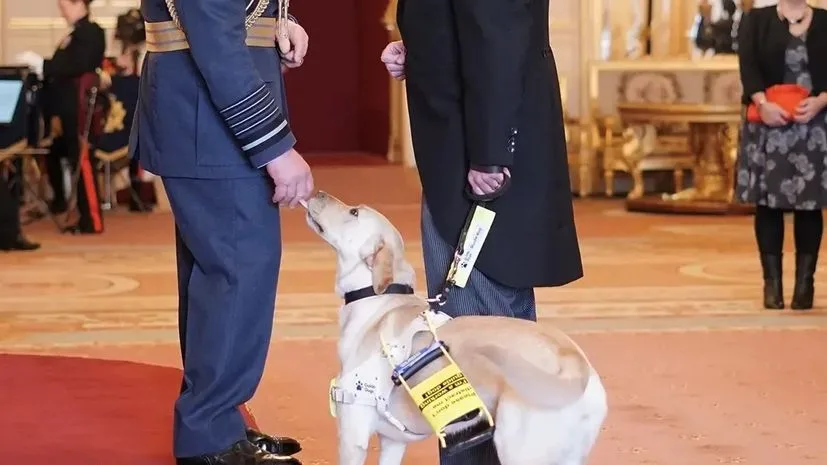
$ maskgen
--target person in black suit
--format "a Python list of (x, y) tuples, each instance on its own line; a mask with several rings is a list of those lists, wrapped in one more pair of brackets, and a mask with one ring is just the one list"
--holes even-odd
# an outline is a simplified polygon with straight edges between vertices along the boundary
[(78, 224), (65, 229), (67, 233), (103, 233), (103, 221), (94, 166), (93, 152), (90, 148), (89, 157), (81, 157), (81, 148), (79, 138), (84, 132), (86, 108), (82, 108), (81, 101), (86, 104), (86, 99), (81, 97), (84, 85), (82, 79), (94, 74), (102, 65), (105, 54), (106, 43), (104, 30), (89, 18), (89, 6), (93, 0), (57, 0), (62, 17), (73, 27), (71, 33), (63, 39), (50, 59), (45, 59), (32, 52), (25, 52), (17, 56), (19, 60), (28, 64), (43, 78), (46, 113), (49, 118), (54, 139), (47, 161), (48, 176), (54, 195), (51, 210), (56, 213), (67, 210), (62, 163), (66, 159), (74, 172), (79, 171), (79, 178), (77, 184), (77, 204), (80, 216)]
[(17, 189), (11, 189), (3, 173), (0, 173), (0, 251), (30, 251), (40, 248), (39, 244), (29, 241), (21, 232), (19, 217), (19, 198)]
[[(432, 297), (440, 293), (471, 203), (470, 197), (499, 196), (487, 205), (496, 212), (495, 221), (465, 288), (452, 290), (441, 310), (453, 316), (486, 314), (536, 320), (535, 287), (561, 286), (580, 278), (583, 272), (573, 213), (559, 82), (548, 31), (549, 0), (448, 0), (437, 2), (399, 0), (396, 17), (402, 40), (388, 45), (380, 57), (394, 78), (405, 79), (414, 151), (423, 190), (422, 213), (422, 239), (428, 293)], [(499, 462), (491, 441), (461, 453), (440, 458), (443, 464), (475, 463), (485, 465)]]
[[(760, 113), (760, 121), (744, 121), (736, 169), (735, 197), (738, 202), (756, 204), (755, 230), (764, 280), (763, 304), (766, 309), (782, 309), (785, 305), (782, 289), (782, 257), (784, 237), (784, 212), (793, 212), (796, 260), (795, 284), (790, 308), (801, 310), (812, 309), (814, 296), (814, 278), (823, 232), (822, 210), (827, 204), (827, 59), (827, 10), (809, 6), (805, 0), (781, 0), (777, 5), (753, 9), (741, 19), (738, 41), (739, 56), (744, 106), (754, 104)], [(793, 112), (789, 112), (767, 98), (767, 89), (778, 84), (796, 84), (810, 93)]]

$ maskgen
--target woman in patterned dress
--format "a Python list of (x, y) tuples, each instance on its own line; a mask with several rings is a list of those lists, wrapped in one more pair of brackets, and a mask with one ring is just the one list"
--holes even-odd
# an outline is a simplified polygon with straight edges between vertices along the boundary
[[(813, 308), (814, 276), (823, 230), (822, 210), (827, 204), (827, 71), (827, 10), (810, 7), (805, 0), (780, 0), (777, 6), (752, 9), (742, 20), (739, 33), (739, 58), (745, 105), (754, 104), (758, 107), (762, 123), (744, 121), (736, 170), (735, 196), (738, 202), (756, 204), (755, 229), (764, 279), (764, 307), (768, 309), (784, 309), (782, 286), (782, 253), (784, 237), (784, 212), (793, 211), (796, 255), (795, 283), (791, 308), (801, 310)], [(791, 115), (774, 103), (768, 101), (764, 91), (775, 84), (797, 84), (809, 90), (810, 94)]]

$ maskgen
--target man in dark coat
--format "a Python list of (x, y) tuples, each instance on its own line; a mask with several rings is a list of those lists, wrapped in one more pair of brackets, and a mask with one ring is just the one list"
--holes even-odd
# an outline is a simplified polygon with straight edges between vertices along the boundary
[[(398, 0), (397, 22), (403, 40), (389, 44), (381, 56), (392, 77), (405, 79), (415, 157), (423, 189), (422, 216), (422, 239), (428, 292), (432, 296), (440, 292), (471, 203), (465, 192), (467, 185), (476, 196), (503, 193), (487, 205), (497, 216), (466, 287), (452, 291), (442, 309), (452, 316), (487, 314), (536, 320), (534, 287), (562, 286), (581, 277), (583, 272), (573, 215), (559, 84), (553, 55), (549, 45), (549, 0)], [(494, 446), (489, 442), (449, 458), (443, 454), (442, 464), (497, 464)]]

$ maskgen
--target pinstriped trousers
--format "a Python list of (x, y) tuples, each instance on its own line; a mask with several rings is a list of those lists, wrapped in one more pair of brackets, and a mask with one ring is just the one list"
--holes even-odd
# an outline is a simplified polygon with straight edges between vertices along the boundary
[[(505, 316), (536, 321), (536, 303), (533, 288), (514, 288), (502, 285), (488, 278), (477, 269), (473, 269), (466, 288), (453, 288), (441, 310), (452, 317), (479, 315)], [(422, 243), (427, 287), (429, 297), (433, 297), (440, 292), (453, 257), (456, 245), (447, 243), (438, 233), (424, 198), (422, 204), (421, 223)], [(440, 453), (440, 465), (499, 465), (499, 461), (493, 442), (490, 441), (452, 456)]]

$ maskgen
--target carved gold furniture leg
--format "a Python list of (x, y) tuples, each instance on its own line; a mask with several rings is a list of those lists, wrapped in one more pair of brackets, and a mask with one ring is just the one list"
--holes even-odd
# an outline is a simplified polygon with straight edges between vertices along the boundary
[(724, 136), (724, 160), (726, 164), (727, 179), (725, 180), (728, 182), (727, 189), (730, 195), (729, 200), (730, 202), (734, 201), (735, 177), (736, 177), (735, 168), (737, 159), (740, 133), (740, 126), (736, 124), (729, 124), (726, 129)]
[(605, 188), (605, 195), (608, 197), (612, 197), (614, 194), (614, 170), (604, 170)]
[(677, 192), (683, 189), (684, 176), (684, 173), (682, 169), (675, 169), (673, 172), (673, 176), (675, 188), (676, 193)]
[(639, 163), (636, 163), (634, 166), (630, 167), (630, 173), (632, 177), (633, 181), (633, 186), (632, 190), (628, 194), (626, 199), (637, 199), (642, 197), (644, 192), (644, 183), (642, 170), (639, 167)]
[(604, 132), (602, 139), (601, 137), (604, 174), (605, 193), (607, 197), (612, 197), (614, 194), (614, 181), (615, 159), (614, 139), (611, 128), (607, 126), (604, 130)]
[(698, 145), (698, 163), (695, 172), (695, 187), (683, 190), (673, 194), (664, 194), (665, 199), (676, 201), (685, 200), (698, 201), (729, 202), (731, 195), (728, 182), (727, 163), (724, 159), (725, 155), (725, 136), (729, 126), (725, 123), (704, 123), (690, 123), (690, 137), (696, 140)]

